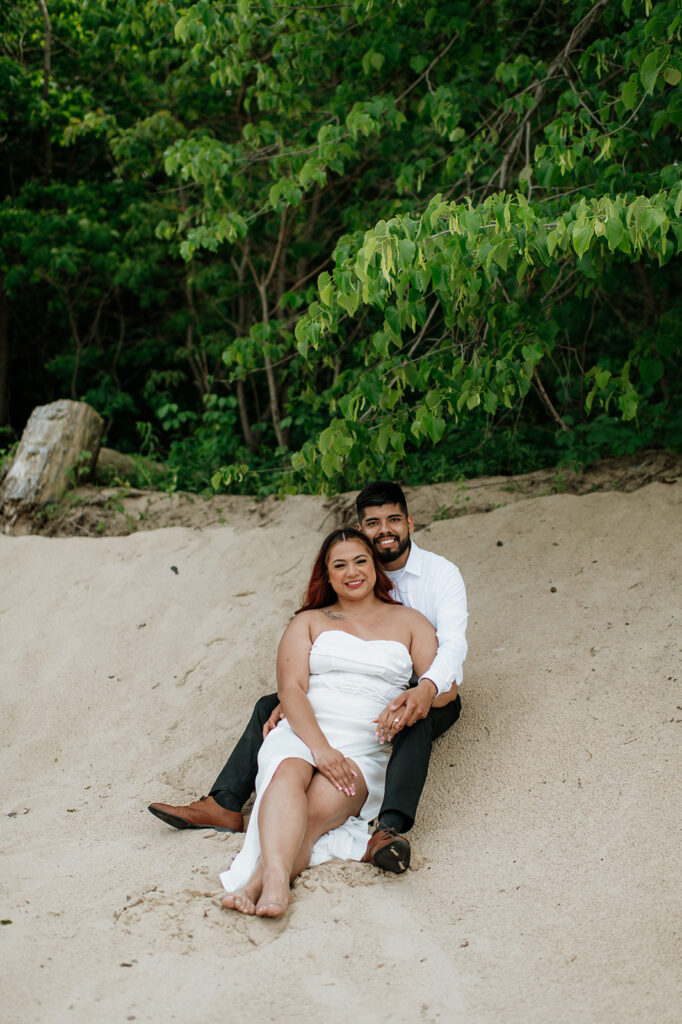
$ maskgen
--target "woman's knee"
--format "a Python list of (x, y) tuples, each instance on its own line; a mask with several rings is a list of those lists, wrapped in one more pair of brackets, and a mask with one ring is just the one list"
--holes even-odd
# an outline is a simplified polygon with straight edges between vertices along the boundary
[(304, 760), (299, 758), (290, 757), (285, 759), (279, 764), (274, 773), (271, 781), (297, 788), (307, 789), (309, 785), (313, 770), (312, 766)]
[(308, 809), (308, 818), (311, 828), (321, 834), (343, 823), (349, 817), (359, 813), (367, 797), (367, 791), (364, 779), (359, 776), (356, 785), (356, 794), (350, 797), (336, 789), (332, 783), (318, 773), (314, 777), (312, 782), (307, 791)]

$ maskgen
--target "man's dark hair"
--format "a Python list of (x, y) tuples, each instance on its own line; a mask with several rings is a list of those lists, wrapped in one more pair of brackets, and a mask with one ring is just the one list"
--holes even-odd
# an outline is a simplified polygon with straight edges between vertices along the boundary
[(370, 506), (382, 506), (388, 504), (399, 504), (404, 515), (408, 515), (406, 499), (402, 489), (398, 484), (387, 481), (377, 481), (368, 485), (361, 491), (356, 500), (356, 506), (358, 521), (362, 521), (364, 509)]

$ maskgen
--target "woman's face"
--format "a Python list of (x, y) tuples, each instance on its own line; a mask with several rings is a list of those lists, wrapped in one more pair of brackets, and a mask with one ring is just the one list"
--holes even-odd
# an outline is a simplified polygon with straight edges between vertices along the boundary
[(332, 545), (327, 556), (327, 570), (331, 586), (339, 598), (350, 600), (358, 600), (373, 592), (376, 581), (376, 574), (373, 559), (366, 545), (357, 539), (340, 540)]

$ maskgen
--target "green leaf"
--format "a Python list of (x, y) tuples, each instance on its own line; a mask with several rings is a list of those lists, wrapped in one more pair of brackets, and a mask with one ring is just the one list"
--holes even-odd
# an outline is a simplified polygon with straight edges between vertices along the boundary
[(354, 315), (358, 308), (360, 300), (360, 296), (357, 291), (353, 291), (348, 294), (340, 292), (337, 295), (337, 300), (340, 306), (344, 308), (349, 315)]
[(619, 218), (613, 217), (609, 217), (605, 225), (605, 233), (608, 245), (611, 252), (615, 251), (622, 239), (625, 233), (625, 229)]
[(593, 234), (593, 226), (590, 224), (585, 224), (581, 226), (575, 226), (573, 231), (572, 240), (573, 246), (577, 255), (581, 257), (586, 253), (589, 248)]
[(445, 420), (442, 417), (434, 416), (428, 428), (428, 434), (434, 444), (437, 444), (443, 436), (446, 426)]
[(377, 445), (378, 449), (382, 454), (386, 452), (389, 440), (390, 439), (393, 427), (391, 419), (386, 419), (381, 426), (377, 438)]
[(638, 407), (638, 397), (637, 393), (634, 389), (630, 389), (618, 399), (618, 404), (621, 410), (623, 420), (627, 421), (632, 419), (636, 416)]
[(333, 291), (333, 285), (331, 277), (328, 272), (323, 272), (318, 279), (318, 290), (320, 298), (320, 302), (327, 307), (331, 306), (331, 303)]
[(642, 382), (646, 385), (653, 385), (663, 378), (664, 368), (662, 361), (656, 357), (645, 357), (640, 360), (639, 365), (639, 371)]
[(503, 241), (495, 247), (492, 253), (492, 258), (503, 270), (507, 269), (511, 249), (508, 241)]
[(498, 406), (498, 397), (490, 390), (486, 390), (484, 394), (483, 403), (485, 411), (490, 415), (494, 415)]
[(396, 337), (398, 340), (401, 336), (400, 313), (397, 307), (393, 305), (388, 305), (385, 310), (385, 315), (386, 321), (391, 331)]
[(632, 110), (635, 108), (638, 89), (638, 83), (636, 77), (633, 75), (622, 87), (620, 97), (622, 102), (627, 110)]
[(416, 244), (408, 238), (403, 238), (398, 240), (398, 265), (401, 270), (408, 269), (412, 264), (416, 250)]
[(671, 86), (677, 86), (680, 82), (682, 78), (682, 73), (680, 69), (669, 66), (664, 70), (664, 80)]
[(655, 83), (660, 72), (663, 66), (663, 56), (666, 51), (659, 47), (650, 52), (644, 60), (640, 69), (640, 79), (644, 88), (646, 93), (653, 94)]
[(326, 477), (330, 479), (336, 475), (338, 471), (337, 467), (338, 457), (328, 452), (327, 452), (321, 456), (321, 467)]

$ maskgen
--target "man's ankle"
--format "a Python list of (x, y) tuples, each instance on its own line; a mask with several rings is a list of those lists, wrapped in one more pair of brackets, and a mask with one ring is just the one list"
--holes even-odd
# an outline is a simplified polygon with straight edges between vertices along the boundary
[(408, 831), (411, 826), (405, 816), (398, 812), (388, 812), (382, 815), (375, 825), (374, 832), (381, 830), (385, 830), (392, 829), (401, 834)]
[(214, 791), (209, 794), (216, 802), (221, 807), (226, 810), (236, 813), (241, 813), (242, 808), (234, 797), (230, 793), (223, 791)]

